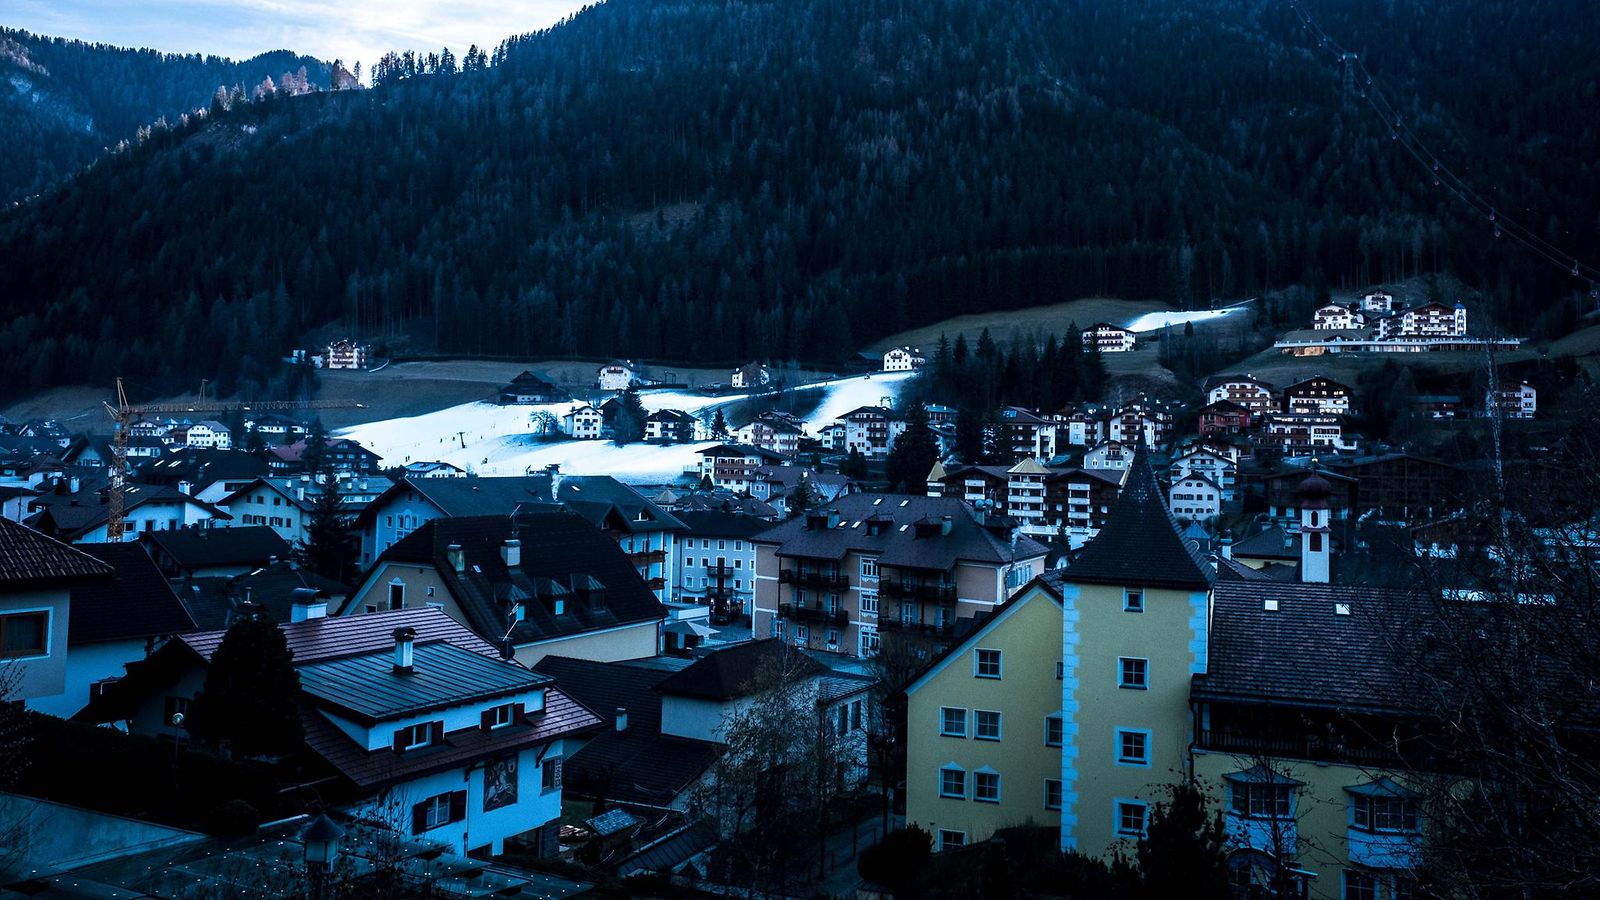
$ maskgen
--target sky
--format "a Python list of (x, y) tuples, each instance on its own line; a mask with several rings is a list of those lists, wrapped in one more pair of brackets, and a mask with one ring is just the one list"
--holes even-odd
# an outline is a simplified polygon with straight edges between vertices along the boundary
[(433, 51), (448, 46), (459, 58), (472, 43), (491, 51), (505, 37), (543, 29), (581, 8), (586, 0), (0, 0), (0, 24), (44, 35), (180, 53), (204, 53), (243, 59), (270, 50), (285, 49), (327, 60), (342, 59), (348, 67), (361, 60), (365, 70), (387, 50)]

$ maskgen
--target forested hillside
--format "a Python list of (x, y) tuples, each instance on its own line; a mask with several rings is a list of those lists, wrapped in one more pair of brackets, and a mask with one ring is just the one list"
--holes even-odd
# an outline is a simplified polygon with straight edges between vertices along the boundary
[[(1200, 306), (1287, 285), (1354, 285), (1443, 269), (1490, 293), (1507, 328), (1553, 330), (1574, 313), (1578, 282), (1493, 238), (1491, 223), (1465, 215), (1394, 145), (1390, 126), (1342, 93), (1338, 70), (1307, 38), (1290, 6), (1264, 0), (785, 0), (610, 0), (547, 32), (508, 41), (477, 71), (393, 79), (373, 91), (270, 99), (158, 135), (54, 194), (0, 217), (0, 382), (12, 391), (127, 374), (154, 388), (203, 377), (257, 381), (309, 329), (337, 320), (366, 339), (453, 353), (622, 355), (710, 362), (763, 357), (835, 362), (871, 339), (958, 313), (1100, 295)], [(1547, 237), (1592, 261), (1599, 255), (1600, 21), (1586, 0), (1313, 0), (1321, 24), (1361, 51), (1416, 129)]]
[(5, 164), (0, 166), (0, 203), (7, 203), (52, 185), (90, 163), (121, 140), (134, 138), (138, 129), (163, 117), (174, 120), (181, 114), (208, 105), (218, 87), (242, 86), (247, 92), (268, 78), (279, 80), (286, 73), (297, 79), (303, 66), (310, 86), (328, 87), (330, 65), (286, 51), (273, 51), (239, 63), (213, 56), (169, 54), (38, 36), (24, 31), (0, 28), (0, 138)]

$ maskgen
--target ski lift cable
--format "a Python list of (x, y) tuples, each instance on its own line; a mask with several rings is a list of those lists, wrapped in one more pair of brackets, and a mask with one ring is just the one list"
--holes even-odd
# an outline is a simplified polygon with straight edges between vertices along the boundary
[(1452, 170), (1438, 154), (1433, 153), (1384, 94), (1379, 83), (1358, 55), (1350, 53), (1324, 30), (1303, 6), (1292, 0), (1289, 5), (1322, 49), (1326, 50), (1343, 66), (1353, 62), (1366, 88), (1362, 93), (1368, 104), (1391, 129), (1391, 137), (1405, 148), (1410, 155), (1429, 172), (1437, 186), (1445, 187), (1462, 202), (1494, 223), (1496, 236), (1509, 236), (1518, 243), (1574, 277), (1588, 281), (1591, 293), (1600, 277), (1600, 269), (1588, 265), (1502, 212), (1490, 201), (1476, 192), (1466, 180)]

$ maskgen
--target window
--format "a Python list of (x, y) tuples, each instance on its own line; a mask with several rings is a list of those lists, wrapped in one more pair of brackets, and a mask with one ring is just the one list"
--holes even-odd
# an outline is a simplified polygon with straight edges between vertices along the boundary
[(1052, 714), (1045, 717), (1044, 740), (1045, 745), (1051, 747), (1059, 747), (1063, 745), (1064, 733), (1064, 720), (1060, 714)]
[(541, 773), (541, 791), (548, 792), (560, 789), (562, 782), (562, 757), (547, 757), (540, 765)]
[(0, 616), (0, 658), (12, 658), (44, 655), (48, 652), (49, 634), (49, 612), (39, 611)]
[(405, 587), (404, 583), (400, 582), (391, 582), (388, 586), (388, 601), (390, 610), (395, 610), (402, 609), (404, 605)]
[(783, 620), (775, 617), (772, 622), (771, 630), (772, 636), (781, 640), (785, 637), (785, 626)]
[(1048, 810), (1057, 811), (1062, 809), (1063, 803), (1063, 794), (1062, 781), (1054, 779), (1046, 779), (1045, 786), (1044, 808)]
[(424, 811), (423, 816), (424, 830), (442, 826), (450, 823), (451, 794), (445, 793), (430, 798), (422, 803)]
[(966, 737), (966, 708), (941, 707), (941, 717), (940, 734), (947, 736)]
[(861, 578), (866, 579), (877, 579), (879, 575), (878, 561), (876, 557), (865, 557), (861, 558), (860, 573)]
[(484, 714), (484, 728), (489, 729), (495, 729), (510, 726), (514, 722), (515, 704), (503, 704), (487, 710)]
[(1057, 680), (1064, 680), (1064, 662), (1058, 661), (1055, 665), (1055, 669), (1056, 673), (1055, 676)]
[(976, 802), (991, 803), (999, 803), (1001, 798), (1000, 776), (998, 772), (980, 770), (974, 773), (974, 785), (973, 798)]
[(879, 607), (879, 600), (877, 591), (864, 589), (859, 592), (860, 613), (867, 615), (877, 615)]
[(997, 741), (1001, 739), (1001, 713), (997, 711), (974, 710), (974, 737), (979, 740)]
[(995, 649), (976, 649), (974, 657), (974, 677), (998, 679), (1002, 677), (1002, 651)]
[(850, 704), (851, 714), (851, 730), (860, 730), (863, 726), (863, 715), (864, 701), (860, 700), (855, 700)]
[(1379, 884), (1376, 878), (1368, 873), (1348, 869), (1343, 871), (1343, 897), (1347, 900), (1379, 900)]
[(1118, 800), (1115, 807), (1116, 827), (1116, 834), (1124, 836), (1142, 836), (1145, 829), (1147, 806), (1142, 802)]
[(966, 793), (966, 772), (960, 768), (952, 765), (940, 769), (939, 790), (940, 796), (946, 798), (965, 799)]
[(1127, 588), (1124, 594), (1124, 611), (1137, 612), (1143, 613), (1144, 609), (1144, 601), (1142, 589)]
[(1143, 658), (1119, 657), (1119, 687), (1129, 689), (1144, 690), (1148, 688), (1148, 660)]
[(809, 626), (805, 624), (796, 624), (794, 632), (794, 638), (797, 643), (804, 644), (808, 642), (809, 638)]
[(966, 834), (963, 832), (945, 829), (940, 829), (938, 833), (938, 849), (942, 852), (947, 850), (960, 849), (966, 845)]
[(397, 730), (395, 738), (395, 749), (400, 750), (414, 749), (427, 746), (433, 743), (435, 728), (435, 722), (425, 722)]
[(1119, 764), (1128, 765), (1148, 766), (1150, 762), (1149, 755), (1150, 732), (1141, 730), (1120, 729), (1116, 730), (1117, 749), (1117, 760)]
[(1231, 796), (1230, 809), (1235, 813), (1246, 817), (1273, 818), (1287, 818), (1291, 815), (1290, 784), (1241, 783), (1237, 782), (1231, 785)]
[(1413, 799), (1406, 797), (1372, 796), (1354, 796), (1353, 801), (1353, 823), (1356, 828), (1373, 831), (1412, 832), (1418, 831), (1417, 805)]

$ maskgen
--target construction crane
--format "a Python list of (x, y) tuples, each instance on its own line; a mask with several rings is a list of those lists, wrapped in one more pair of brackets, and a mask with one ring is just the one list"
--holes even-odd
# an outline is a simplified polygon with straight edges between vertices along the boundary
[(108, 493), (107, 541), (121, 542), (124, 532), (124, 493), (128, 474), (126, 460), (129, 429), (139, 419), (152, 414), (222, 412), (238, 409), (242, 411), (289, 411), (352, 408), (362, 408), (362, 404), (352, 400), (296, 401), (275, 400), (228, 403), (204, 399), (206, 382), (202, 382), (200, 401), (132, 405), (128, 401), (121, 377), (116, 379), (116, 404), (104, 403), (105, 407), (114, 424), (112, 473)]

